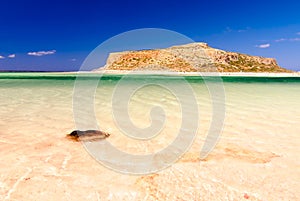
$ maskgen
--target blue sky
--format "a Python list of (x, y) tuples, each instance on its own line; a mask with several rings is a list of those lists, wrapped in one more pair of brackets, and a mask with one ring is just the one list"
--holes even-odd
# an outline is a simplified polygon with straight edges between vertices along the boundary
[(21, 1), (1, 1), (0, 6), (0, 70), (26, 70), (49, 71), (61, 71), (78, 70), (87, 55), (102, 42), (120, 33), (134, 29), (145, 28), (162, 28), (178, 32), (187, 36), (194, 40), (207, 42), (210, 46), (226, 50), (240, 52), (248, 54), (276, 58), (280, 66), (295, 70), (300, 70), (300, 1), (261, 1), (255, 0), (233, 1), (191, 1), (187, 0), (183, 1), (124, 1), (104, 1), (86, 0), (68, 1), (47, 0), (41, 1), (31, 0)]

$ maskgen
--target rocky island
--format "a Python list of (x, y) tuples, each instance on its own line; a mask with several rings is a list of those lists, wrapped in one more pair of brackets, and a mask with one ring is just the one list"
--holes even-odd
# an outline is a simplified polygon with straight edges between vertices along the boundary
[(258, 56), (252, 56), (245, 54), (233, 52), (229, 52), (211, 47), (206, 43), (199, 42), (197, 43), (193, 43), (171, 47), (163, 49), (140, 50), (136, 51), (127, 51), (110, 53), (105, 66), (95, 70), (124, 71), (136, 70), (159, 71), (184, 72), (251, 72), (258, 73), (262, 72), (281, 73), (291, 73), (293, 71), (280, 67), (275, 59), (271, 58), (266, 58)]

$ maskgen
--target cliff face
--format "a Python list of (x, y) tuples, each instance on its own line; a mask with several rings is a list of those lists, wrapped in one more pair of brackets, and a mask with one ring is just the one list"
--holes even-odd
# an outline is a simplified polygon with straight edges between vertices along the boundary
[(206, 43), (192, 43), (187, 45), (175, 46), (164, 49), (129, 51), (111, 53), (108, 58), (104, 70), (161, 70), (183, 72), (217, 72), (215, 71), (224, 72), (292, 72), (277, 65), (277, 63), (275, 59), (248, 55), (239, 53), (229, 52), (209, 47)]

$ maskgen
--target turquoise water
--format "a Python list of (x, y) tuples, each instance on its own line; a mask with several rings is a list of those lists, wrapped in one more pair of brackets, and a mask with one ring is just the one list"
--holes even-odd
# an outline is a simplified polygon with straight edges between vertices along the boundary
[[(221, 94), (219, 91), (215, 97), (216, 101), (223, 101), (226, 108), (226, 115), (225, 124), (235, 127), (234, 132), (256, 125), (264, 124), (266, 126), (266, 132), (279, 132), (273, 127), (269, 127), (271, 122), (280, 126), (282, 122), (282, 128), (287, 125), (295, 132), (299, 127), (298, 123), (300, 119), (300, 77), (282, 77), (278, 78), (264, 77), (222, 77), (223, 83), (218, 84), (225, 88)], [(38, 73), (0, 73), (0, 115), (2, 118), (0, 125), (3, 131), (9, 131), (14, 127), (10, 127), (17, 119), (20, 125), (30, 124), (43, 125), (48, 121), (58, 121), (63, 119), (70, 129), (74, 128), (73, 121), (73, 96), (76, 74)], [(136, 125), (149, 126), (149, 114), (151, 107), (156, 106), (164, 108), (171, 118), (171, 125), (175, 123), (180, 124), (181, 115), (180, 106), (178, 102), (178, 94), (175, 94), (158, 86), (152, 86), (151, 84), (147, 87), (143, 87), (131, 97), (128, 107), (132, 120), (137, 122)], [(114, 93), (123, 75), (106, 75), (101, 77), (99, 84), (95, 93), (95, 107), (96, 115), (99, 121), (106, 122), (103, 126), (107, 129), (117, 129), (112, 116), (112, 100), (116, 98), (117, 102), (123, 98)], [(220, 77), (206, 77), (186, 76), (184, 78), (191, 87), (198, 106), (201, 113), (200, 118), (203, 123), (199, 123), (204, 131), (208, 129), (211, 118), (212, 98), (206, 83), (210, 81), (215, 82), (220, 81)], [(184, 77), (160, 75), (130, 75), (123, 84), (122, 90), (128, 90), (139, 85), (142, 86), (150, 82), (175, 86), (185, 95), (186, 90), (180, 80)], [(93, 74), (87, 74), (82, 77), (83, 83), (96, 83), (101, 76)], [(190, 94), (185, 96), (187, 99), (191, 98)], [(29, 116), (32, 121), (28, 121)], [(257, 115), (262, 118), (257, 118)]]
[[(285, 191), (297, 192), (298, 186), (292, 184), (298, 182), (295, 175), (299, 175), (300, 109), (300, 78), (240, 77), (222, 77), (223, 81), (225, 100), (217, 96), (215, 101), (224, 101), (226, 115), (219, 138), (220, 147), (232, 146), (242, 150), (249, 150), (251, 156), (251, 151), (258, 151), (259, 155), (273, 153), (279, 156), (266, 164), (251, 164), (247, 163), (239, 169), (234, 165), (238, 159), (233, 158), (226, 161), (213, 160), (200, 168), (199, 175), (204, 167), (206, 178), (212, 178), (219, 172), (225, 177), (229, 171), (228, 178), (239, 182), (241, 178), (246, 178), (245, 182), (254, 184), (259, 187), (265, 185), (262, 190), (272, 194), (275, 190), (270, 186), (274, 183)], [(73, 110), (73, 96), (76, 74), (28, 73), (0, 73), (0, 141), (4, 158), (3, 162), (15, 159), (25, 153), (27, 158), (35, 158), (38, 164), (42, 158), (46, 159), (54, 153), (60, 154), (69, 153), (71, 157), (75, 150), (83, 150), (77, 143), (71, 145), (66, 142), (65, 135), (75, 129)], [(162, 149), (171, 143), (176, 137), (183, 120), (181, 108), (177, 98), (178, 94), (174, 94), (162, 87), (151, 85), (145, 86), (132, 95), (127, 107), (130, 118), (136, 128), (145, 128), (153, 123), (163, 126), (161, 132), (151, 140), (138, 140), (132, 139), (125, 135), (117, 124), (112, 105), (113, 99), (116, 103), (124, 97), (114, 93), (115, 89), (122, 77), (118, 75), (105, 75), (100, 81), (95, 94), (95, 115), (101, 129), (112, 134), (108, 140), (121, 150), (136, 154), (150, 154)], [(185, 78), (193, 90), (199, 112), (197, 136), (189, 150), (190, 155), (198, 156), (211, 124), (213, 111), (210, 93), (204, 81), (211, 81), (215, 83), (219, 78), (212, 77), (206, 78), (187, 76)], [(179, 79), (183, 77), (150, 75), (131, 75), (122, 85), (124, 90), (144, 85), (146, 80), (174, 86), (189, 100), (192, 96), (184, 94), (185, 89)], [(83, 85), (93, 83), (99, 79), (99, 75), (87, 74), (83, 80)], [(160, 114), (151, 118), (151, 110), (154, 105), (164, 109), (166, 119)], [(179, 178), (185, 178), (193, 169), (185, 162), (186, 167)], [(195, 119), (187, 117), (187, 129), (192, 128)], [(84, 159), (85, 155), (78, 154), (78, 158), (73, 160), (77, 162)], [(94, 162), (87, 165), (89, 173), (91, 167), (95, 166)], [(14, 161), (15, 167), (23, 167), (18, 162)], [(293, 181), (289, 184), (279, 185), (286, 181)], [(78, 173), (78, 164), (76, 164), (75, 172)], [(265, 177), (269, 178), (267, 185), (265, 183)], [(122, 128), (127, 129), (126, 121)], [(197, 108), (187, 112), (196, 112)], [(177, 189), (183, 189), (181, 183)], [(217, 168), (228, 166), (222, 170)], [(244, 186), (244, 182), (236, 186)], [(109, 178), (109, 183), (115, 179)], [(291, 193), (290, 200), (294, 200)], [(218, 169), (209, 173), (214, 168)], [(3, 171), (2, 176), (7, 174)], [(30, 159), (27, 165), (31, 164)], [(115, 109), (125, 109), (116, 107)], [(197, 161), (197, 157), (193, 160)], [(195, 178), (194, 174), (191, 178)]]
[[(224, 97), (216, 95), (217, 101), (223, 101), (226, 107), (227, 115), (231, 114), (243, 116), (254, 115), (257, 111), (263, 116), (270, 116), (271, 119), (265, 119), (265, 121), (281, 121), (279, 114), (283, 114), (287, 122), (294, 122), (295, 119), (299, 119), (300, 105), (300, 77), (222, 77), (223, 83), (219, 83), (224, 89)], [(77, 74), (73, 73), (68, 74), (50, 73), (0, 73), (0, 103), (1, 115), (11, 119), (25, 117), (30, 107), (34, 115), (36, 111), (51, 112), (44, 108), (53, 108), (53, 110), (57, 110), (57, 114), (67, 111), (72, 115), (72, 102), (75, 82)], [(209, 112), (211, 108), (211, 97), (207, 87), (206, 82), (212, 83), (220, 81), (220, 77), (206, 77), (188, 76), (184, 77), (160, 75), (130, 75), (124, 85), (124, 91), (138, 85), (142, 85), (153, 82), (178, 86), (183, 94), (186, 90), (180, 81), (183, 77), (192, 88), (200, 110), (205, 111), (208, 115), (201, 115), (208, 122), (210, 117)], [(149, 119), (145, 118), (145, 122), (140, 122), (140, 115), (148, 114), (150, 105), (158, 105), (172, 110), (177, 105), (177, 96), (159, 87), (150, 86), (141, 90), (132, 97), (131, 102), (133, 119), (136, 119), (141, 124), (147, 124)], [(102, 76), (95, 94), (96, 99), (95, 103), (102, 115), (106, 117), (111, 114), (111, 106), (115, 88), (123, 76), (121, 75), (106, 75)], [(100, 76), (96, 74), (86, 74), (80, 77), (87, 84), (100, 80)], [(172, 116), (180, 116), (179, 112)], [(3, 127), (7, 127), (3, 121)], [(118, 100), (122, 98), (115, 96)], [(10, 114), (11, 110), (15, 113)], [(108, 125), (112, 125), (111, 121)]]
[[(158, 186), (172, 186), (186, 194), (187, 199), (192, 200), (188, 193), (191, 188), (198, 192), (198, 187), (204, 184), (211, 185), (217, 197), (224, 198), (220, 192), (234, 191), (236, 197), (241, 196), (246, 192), (262, 195), (258, 198), (265, 198), (278, 199), (278, 194), (273, 192), (285, 192), (280, 199), (299, 200), (298, 186), (299, 171), (300, 123), (300, 78), (238, 77), (223, 77), (226, 113), (223, 127), (218, 144), (211, 157), (208, 161), (199, 163), (198, 157), (210, 125), (212, 117), (212, 103), (210, 94), (204, 81), (217, 81), (215, 77), (205, 78), (188, 76), (184, 77), (193, 89), (199, 113), (197, 136), (188, 152), (187, 162), (181, 163), (175, 166), (178, 171), (171, 172), (169, 176), (163, 175), (158, 177), (160, 182)], [(113, 187), (108, 189), (119, 189), (119, 174), (112, 178), (112, 172), (108, 172), (105, 168), (99, 169), (94, 160), (81, 152), (85, 151), (79, 144), (68, 141), (64, 136), (76, 128), (73, 113), (73, 93), (76, 74), (32, 73), (0, 73), (0, 145), (3, 152), (0, 172), (2, 176), (9, 175), (10, 171), (15, 170), (14, 174), (26, 167), (33, 168), (31, 180), (21, 182), (20, 189), (32, 186), (25, 182), (33, 182), (39, 186), (47, 185), (43, 176), (49, 178), (50, 171), (59, 172), (53, 177), (58, 178), (59, 174), (64, 173), (62, 181), (70, 177), (70, 183), (66, 188), (74, 193), (79, 187), (73, 184), (78, 178), (83, 177), (80, 181), (92, 181), (93, 186), (103, 185), (104, 190), (109, 182)], [(150, 154), (162, 149), (172, 143), (181, 127), (182, 119), (182, 112), (176, 96), (161, 87), (152, 85), (142, 88), (132, 95), (128, 107), (130, 117), (134, 125), (138, 128), (145, 128), (153, 122), (160, 124), (162, 116), (155, 116), (151, 119), (151, 108), (155, 105), (164, 109), (166, 116), (161, 132), (152, 139), (139, 141), (125, 136), (116, 123), (113, 114), (112, 101), (115, 89), (122, 76), (118, 75), (107, 75), (102, 78), (95, 95), (95, 114), (101, 129), (112, 134), (107, 140), (120, 149), (132, 154)], [(131, 75), (122, 89), (126, 90), (138, 85), (145, 85), (145, 80), (170, 84), (179, 88), (184, 95), (185, 91), (180, 81), (181, 77), (171, 76), (145, 75)], [(94, 83), (100, 76), (92, 74), (84, 77), (83, 84)], [(126, 186), (133, 177), (126, 177), (122, 185)], [(254, 161), (260, 157), (268, 162), (264, 163)], [(270, 153), (274, 153), (276, 157), (269, 159)], [(116, 95), (116, 101), (124, 97)], [(90, 190), (90, 185), (86, 185), (86, 190)]]
[[(0, 79), (75, 79), (78, 75), (75, 73), (14, 73), (0, 72)], [(240, 81), (251, 81), (256, 82), (254, 81), (279, 82), (300, 82), (300, 77), (266, 77), (260, 76), (254, 77), (232, 76), (231, 77), (227, 76), (221, 76), (224, 82), (225, 81), (231, 82)], [(128, 75), (136, 79), (142, 79), (146, 77), (155, 78), (166, 78), (175, 79), (179, 77), (184, 77), (188, 80), (202, 80), (201, 76), (184, 76), (162, 75), (157, 75), (153, 74), (145, 75), (137, 75), (131, 74), (133, 75)], [(113, 74), (102, 75), (90, 73), (91, 74), (87, 73), (79, 76), (85, 78), (93, 78), (97, 79), (100, 77), (103, 79), (110, 79), (117, 80), (123, 77), (123, 75), (115, 75), (117, 74), (111, 75)]]

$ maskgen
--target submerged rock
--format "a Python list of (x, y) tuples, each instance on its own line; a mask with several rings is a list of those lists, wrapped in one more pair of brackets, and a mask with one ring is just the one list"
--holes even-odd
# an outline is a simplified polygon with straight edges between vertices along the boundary
[(75, 130), (68, 134), (67, 133), (67, 137), (70, 139), (77, 141), (93, 141), (102, 140), (110, 136), (110, 134), (109, 133), (97, 130), (87, 130), (85, 131)]

